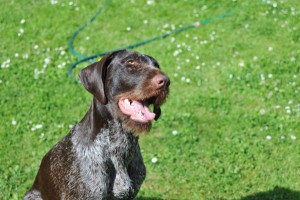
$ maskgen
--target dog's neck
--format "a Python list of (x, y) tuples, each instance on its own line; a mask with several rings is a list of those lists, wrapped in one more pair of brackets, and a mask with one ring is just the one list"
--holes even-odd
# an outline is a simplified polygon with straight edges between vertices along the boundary
[(90, 141), (93, 141), (101, 130), (103, 128), (107, 128), (108, 126), (109, 121), (112, 120), (112, 117), (106, 106), (101, 104), (94, 96), (92, 102), (92, 103), (89, 109), (84, 117), (79, 124), (80, 124), (81, 128), (87, 135)]

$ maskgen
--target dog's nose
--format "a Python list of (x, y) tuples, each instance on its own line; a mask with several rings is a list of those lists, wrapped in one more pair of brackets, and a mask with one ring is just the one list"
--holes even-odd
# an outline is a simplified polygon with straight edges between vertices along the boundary
[(156, 84), (157, 88), (168, 87), (170, 85), (170, 81), (168, 77), (162, 74), (159, 74), (155, 76), (154, 79), (154, 83)]

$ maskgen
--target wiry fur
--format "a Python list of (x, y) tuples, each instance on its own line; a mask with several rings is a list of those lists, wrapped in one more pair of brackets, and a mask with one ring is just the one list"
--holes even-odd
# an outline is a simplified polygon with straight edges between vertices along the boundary
[[(140, 132), (146, 132), (150, 130), (151, 123), (142, 123), (131, 120), (129, 116), (124, 115), (119, 109), (117, 102), (122, 98), (130, 98), (138, 100), (147, 101), (154, 104), (154, 111), (159, 118), (160, 112), (159, 106), (164, 102), (168, 92), (169, 81), (165, 75), (160, 75), (164, 77), (165, 84), (163, 88), (155, 86), (155, 78), (158, 74), (162, 74), (158, 68), (158, 64), (153, 58), (130, 51), (122, 50), (124, 51), (115, 52), (104, 57), (100, 62), (93, 64), (82, 71), (80, 77), (85, 88), (94, 95), (91, 107), (81, 121), (75, 125), (68, 135), (50, 150), (44, 157), (32, 188), (25, 195), (24, 200), (31, 200), (35, 199), (39, 200), (78, 199), (133, 199), (137, 194), (146, 176), (146, 169), (144, 165), (138, 141), (138, 136)], [(136, 59), (135, 66), (129, 65), (136, 69), (130, 69), (130, 75), (133, 77), (125, 77), (124, 73), (129, 70), (127, 65), (124, 64), (129, 59)], [(134, 70), (138, 73), (137, 69), (144, 69), (143, 73), (139, 77), (141, 81), (134, 80), (137, 75), (132, 72)], [(129, 78), (133, 79), (131, 85), (124, 86), (124, 79), (130, 82)]]

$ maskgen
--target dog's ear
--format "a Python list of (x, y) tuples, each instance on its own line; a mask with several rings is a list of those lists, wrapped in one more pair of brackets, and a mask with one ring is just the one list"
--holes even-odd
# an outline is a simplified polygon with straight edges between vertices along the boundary
[(160, 118), (161, 112), (160, 106), (156, 105), (154, 105), (155, 121), (156, 120), (158, 120), (159, 116)]
[(112, 53), (110, 53), (105, 55), (101, 60), (92, 64), (80, 71), (79, 76), (80, 81), (85, 88), (92, 94), (96, 97), (97, 100), (103, 104), (107, 104), (108, 101), (105, 92), (105, 86), (104, 86), (106, 74), (107, 67), (116, 54), (116, 52)]

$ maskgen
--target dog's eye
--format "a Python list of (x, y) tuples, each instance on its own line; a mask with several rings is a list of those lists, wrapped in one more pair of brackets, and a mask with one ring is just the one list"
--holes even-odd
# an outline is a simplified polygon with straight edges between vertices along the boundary
[(128, 70), (132, 72), (134, 72), (140, 69), (140, 64), (137, 60), (131, 59), (127, 59), (125, 63)]
[(132, 59), (128, 60), (125, 62), (130, 65), (135, 65), (137, 63)]

